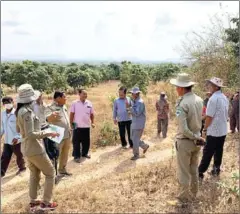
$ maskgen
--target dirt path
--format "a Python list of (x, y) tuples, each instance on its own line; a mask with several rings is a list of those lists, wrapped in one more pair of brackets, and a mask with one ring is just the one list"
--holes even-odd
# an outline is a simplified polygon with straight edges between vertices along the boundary
[[(142, 156), (139, 160), (135, 161), (131, 161), (130, 158), (132, 156), (132, 152), (130, 149), (124, 150), (118, 146), (114, 147), (108, 147), (103, 149), (99, 149), (95, 152), (92, 152), (92, 158), (89, 160), (85, 160), (80, 164), (75, 163), (71, 158), (68, 165), (69, 171), (73, 172), (73, 176), (69, 178), (60, 181), (56, 188), (62, 191), (66, 191), (70, 188), (86, 182), (92, 179), (99, 179), (104, 176), (111, 173), (122, 173), (130, 170), (136, 167), (147, 164), (159, 162), (169, 158), (172, 156), (172, 150), (169, 146), (169, 142), (172, 141), (171, 136), (161, 141), (157, 140), (154, 142), (145, 141), (151, 146), (145, 156)], [(29, 171), (20, 176), (15, 176), (14, 172), (2, 179), (2, 197), (1, 204), (3, 209), (7, 204), (13, 203), (16, 199), (21, 201), (26, 204), (28, 201), (28, 187)], [(167, 147), (169, 149), (161, 149)]]

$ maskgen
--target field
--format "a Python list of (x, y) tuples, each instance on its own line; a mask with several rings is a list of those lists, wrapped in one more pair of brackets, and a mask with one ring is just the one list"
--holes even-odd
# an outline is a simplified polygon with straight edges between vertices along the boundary
[[(95, 111), (96, 116), (95, 120), (96, 128), (92, 130), (91, 137), (92, 141), (91, 150), (92, 159), (78, 164), (72, 161), (72, 157), (69, 158), (69, 171), (73, 173), (72, 177), (65, 180), (61, 180), (54, 190), (54, 199), (59, 205), (55, 212), (62, 213), (149, 213), (238, 213), (239, 209), (238, 204), (239, 200), (230, 188), (238, 185), (231, 177), (233, 172), (237, 172), (239, 165), (238, 157), (239, 147), (238, 136), (229, 134), (225, 146), (220, 183), (226, 187), (221, 187), (217, 184), (218, 180), (209, 176), (208, 175), (200, 188), (198, 202), (197, 202), (184, 209), (175, 209), (166, 205), (166, 200), (171, 200), (176, 196), (177, 190), (175, 151), (173, 147), (174, 137), (176, 133), (176, 123), (174, 119), (174, 103), (176, 99), (175, 89), (170, 86), (166, 83), (153, 84), (149, 86), (147, 95), (143, 96), (147, 110), (147, 123), (143, 138), (150, 145), (150, 149), (142, 158), (135, 162), (129, 160), (132, 155), (131, 150), (121, 150), (119, 139), (115, 140), (114, 134), (117, 130), (112, 121), (112, 113), (110, 96), (117, 95), (119, 81), (110, 81), (107, 83), (101, 84), (96, 87), (88, 89), (88, 99), (92, 101)], [(17, 177), (15, 175), (17, 169), (14, 161), (12, 161), (6, 176), (1, 181), (2, 190), (1, 197), (2, 213), (16, 213), (28, 211), (28, 183), (29, 171)], [(166, 91), (169, 100), (171, 104), (171, 114), (168, 137), (165, 140), (156, 138), (156, 119), (155, 102), (162, 90)], [(73, 100), (77, 99), (76, 95), (68, 95), (68, 107)], [(45, 95), (46, 102), (52, 101)], [(39, 192), (42, 195), (43, 186)], [(44, 178), (40, 181), (43, 185)], [(105, 137), (108, 141), (104, 141)]]

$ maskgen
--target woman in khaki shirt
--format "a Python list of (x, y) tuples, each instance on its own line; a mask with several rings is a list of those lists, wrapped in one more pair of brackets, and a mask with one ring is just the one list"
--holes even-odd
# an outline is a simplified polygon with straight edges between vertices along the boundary
[[(23, 84), (18, 88), (17, 107), (16, 111), (17, 121), (17, 129), (20, 133), (22, 137), (22, 142), (21, 149), (23, 154), (27, 159), (30, 172), (29, 195), (31, 200), (30, 203), (30, 210), (35, 210), (40, 204), (40, 209), (45, 210), (53, 210), (57, 207), (57, 203), (51, 201), (55, 178), (54, 168), (44, 148), (44, 143), (43, 145), (42, 139), (46, 137), (55, 137), (60, 135), (57, 133), (50, 133), (46, 130), (41, 131), (40, 123), (39, 119), (35, 114), (33, 110), (34, 103), (38, 96), (38, 94), (33, 89), (31, 85), (27, 84)], [(43, 200), (41, 201), (37, 199), (37, 193), (39, 185), (41, 172), (45, 175), (45, 182), (44, 189)]]

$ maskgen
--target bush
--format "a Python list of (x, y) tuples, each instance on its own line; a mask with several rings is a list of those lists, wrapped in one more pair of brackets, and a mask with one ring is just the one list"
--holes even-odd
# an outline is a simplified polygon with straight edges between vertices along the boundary
[(100, 130), (100, 135), (97, 141), (97, 145), (103, 147), (111, 145), (117, 145), (117, 141), (119, 138), (118, 130), (117, 129), (112, 123), (108, 122), (104, 122)]

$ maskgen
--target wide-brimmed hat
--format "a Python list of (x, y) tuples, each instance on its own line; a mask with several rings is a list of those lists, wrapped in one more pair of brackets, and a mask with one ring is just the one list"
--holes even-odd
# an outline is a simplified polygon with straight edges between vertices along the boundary
[(195, 82), (191, 81), (189, 74), (185, 73), (181, 73), (179, 74), (178, 74), (176, 79), (171, 79), (170, 82), (173, 86), (174, 85), (178, 87), (181, 87), (186, 88), (184, 87), (189, 87), (196, 84)]
[(207, 83), (211, 83), (216, 86), (222, 88), (227, 86), (223, 86), (223, 80), (219, 78), (215, 77), (210, 78), (212, 79), (207, 79), (206, 81)]
[(17, 91), (18, 91), (17, 102), (18, 103), (29, 103), (36, 100), (37, 98), (38, 100), (39, 94), (36, 90), (35, 92), (33, 88), (30, 84), (24, 84), (20, 86)]
[(136, 87), (132, 88), (133, 89), (129, 92), (135, 94), (136, 94), (141, 92), (139, 88), (140, 87)]

